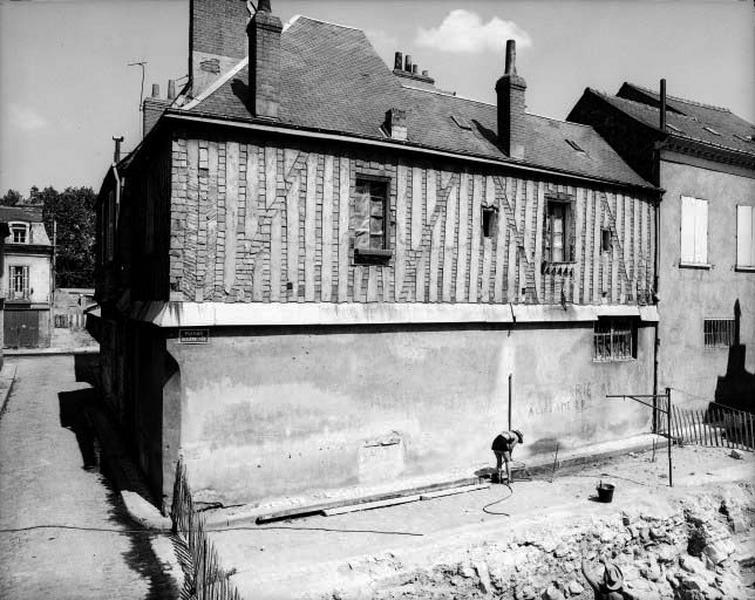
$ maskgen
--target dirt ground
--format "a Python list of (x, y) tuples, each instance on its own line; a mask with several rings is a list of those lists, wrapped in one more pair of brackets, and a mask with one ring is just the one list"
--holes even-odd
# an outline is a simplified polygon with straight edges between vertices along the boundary
[[(740, 451), (741, 458), (732, 458), (728, 449), (690, 446), (673, 448), (673, 489), (669, 486), (666, 448), (630, 455), (515, 481), (511, 488), (499, 485), (473, 492), (379, 509), (328, 517), (318, 516), (263, 525), (238, 525), (210, 533), (225, 569), (236, 569), (232, 579), (244, 596), (259, 598), (299, 598), (327, 596), (337, 589), (336, 596), (350, 597), (350, 590), (371, 589), (374, 596), (376, 582), (396, 580), (396, 575), (450, 561), (474, 546), (517, 540), (550, 527), (570, 527), (612, 517), (622, 512), (642, 510), (649, 514), (672, 515), (682, 501), (710, 496), (726, 486), (737, 486), (755, 479), (755, 458), (752, 453)], [(599, 481), (616, 486), (612, 504), (594, 502)]]

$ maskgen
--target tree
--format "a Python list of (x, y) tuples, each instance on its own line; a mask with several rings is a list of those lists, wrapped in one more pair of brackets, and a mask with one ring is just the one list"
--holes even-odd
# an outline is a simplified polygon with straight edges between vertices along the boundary
[(0, 199), (0, 206), (6, 206), (11, 207), (23, 202), (23, 197), (19, 191), (13, 189), (9, 189)]
[(35, 185), (30, 192), (30, 202), (42, 205), (44, 224), (49, 237), (56, 242), (56, 287), (92, 287), (94, 283), (94, 253), (96, 218), (95, 209), (96, 193), (89, 187), (68, 187), (62, 193), (49, 186), (40, 191)]

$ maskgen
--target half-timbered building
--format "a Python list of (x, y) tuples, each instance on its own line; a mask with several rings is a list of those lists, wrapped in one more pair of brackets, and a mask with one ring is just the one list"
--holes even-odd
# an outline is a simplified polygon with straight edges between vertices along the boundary
[(110, 170), (99, 196), (98, 299), (102, 307), (99, 329), (105, 395), (135, 441), (143, 468), (165, 500), (170, 494), (175, 457), (184, 455), (196, 497), (208, 501), (253, 501), (352, 486), (470, 474), (491, 460), (490, 441), (509, 422), (526, 433), (521, 457), (648, 432), (651, 415), (641, 407), (612, 404), (605, 394), (652, 392), (653, 369), (656, 188), (635, 173), (591, 127), (526, 113), (526, 81), (517, 73), (513, 42), (495, 77), (497, 104), (480, 103), (439, 89), (431, 77), (398, 53), (393, 71), (377, 55), (361, 30), (301, 16), (283, 26), (264, 0), (250, 20), (243, 2), (196, 0), (191, 5), (190, 85), (171, 100), (137, 149)]

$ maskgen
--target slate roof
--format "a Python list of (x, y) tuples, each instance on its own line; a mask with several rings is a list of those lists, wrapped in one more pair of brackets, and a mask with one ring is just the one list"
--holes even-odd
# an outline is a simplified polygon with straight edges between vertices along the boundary
[[(755, 156), (755, 143), (745, 140), (749, 137), (755, 135), (755, 126), (725, 108), (708, 105), (672, 96), (667, 96), (667, 116), (668, 134), (679, 138), (697, 141), (714, 147), (723, 148)], [(593, 90), (591, 91), (619, 110), (654, 128), (659, 128), (659, 94), (653, 91), (634, 84), (624, 83), (616, 96)], [(630, 95), (644, 100), (629, 99), (625, 97)]]
[[(652, 187), (628, 166), (591, 127), (528, 114), (526, 121), (529, 132), (525, 145), (525, 160), (510, 159), (496, 144), (497, 117), (495, 105), (466, 99), (454, 95), (413, 87), (414, 82), (394, 75), (376, 53), (361, 30), (299, 16), (283, 30), (281, 41), (281, 87), (279, 117), (281, 125), (390, 141), (380, 129), (388, 109), (395, 107), (407, 110), (408, 144), (515, 164), (522, 164), (630, 185)], [(249, 111), (248, 67), (245, 65), (214, 91), (191, 108), (173, 108), (168, 111), (246, 122), (255, 121)], [(452, 119), (452, 114), (472, 128), (464, 130)], [(581, 153), (568, 144), (567, 138), (575, 142), (585, 151)]]
[(14, 206), (10, 207), (0, 206), (0, 222), (4, 222), (7, 223), (16, 221), (19, 222), (36, 222), (40, 223), (43, 221), (41, 208), (31, 207), (24, 207)]

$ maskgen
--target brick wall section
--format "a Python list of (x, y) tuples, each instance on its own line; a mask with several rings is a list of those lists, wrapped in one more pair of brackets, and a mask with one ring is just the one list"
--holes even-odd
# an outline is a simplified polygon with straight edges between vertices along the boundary
[[(651, 201), (609, 188), (573, 186), (563, 181), (518, 178), (503, 172), (464, 167), (458, 164), (435, 164), (379, 153), (338, 152), (322, 146), (285, 146), (259, 139), (200, 139), (181, 134), (172, 141), (172, 200), (170, 242), (170, 298), (190, 301), (257, 302), (353, 302), (560, 303), (562, 296), (575, 304), (630, 304), (647, 301), (652, 285), (654, 212)], [(390, 179), (388, 233), (392, 257), (386, 265), (362, 265), (354, 262), (353, 189), (358, 175), (376, 175)], [(569, 265), (543, 263), (547, 200), (554, 195), (572, 200), (574, 263)], [(498, 226), (489, 239), (482, 236), (481, 205), (498, 207)], [(613, 247), (606, 252), (600, 248), (603, 229), (609, 229)]]
[(526, 83), (524, 79), (516, 75), (505, 75), (497, 81), (496, 85), (498, 120), (498, 136), (503, 149), (509, 156), (522, 158), (525, 139), (528, 134), (525, 124), (525, 99)]

